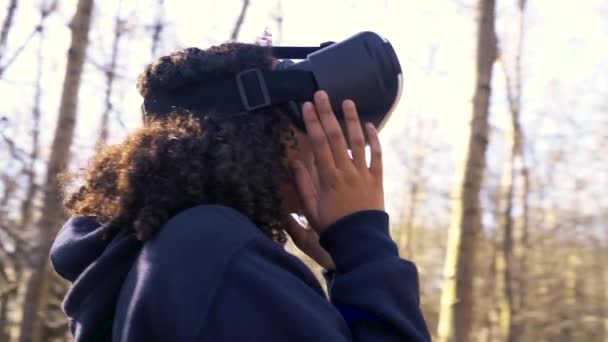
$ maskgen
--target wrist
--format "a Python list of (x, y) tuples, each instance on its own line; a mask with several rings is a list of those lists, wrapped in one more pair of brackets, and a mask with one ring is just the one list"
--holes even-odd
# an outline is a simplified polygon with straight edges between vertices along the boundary
[(385, 211), (379, 210), (364, 210), (346, 216), (340, 219), (328, 227), (320, 236), (320, 244), (332, 257), (335, 263), (337, 272), (344, 273), (349, 271), (365, 263), (385, 258), (398, 257), (398, 250), (396, 245), (392, 240), (389, 233), (389, 216)]

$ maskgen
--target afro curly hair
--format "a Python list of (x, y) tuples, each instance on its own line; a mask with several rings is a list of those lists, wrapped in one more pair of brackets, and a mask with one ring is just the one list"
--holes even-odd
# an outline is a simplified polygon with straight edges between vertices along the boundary
[[(292, 123), (278, 106), (261, 111), (224, 115), (193, 111), (173, 106), (168, 108), (155, 109), (143, 126), (116, 145), (102, 147), (92, 158), (87, 168), (68, 178), (64, 185), (65, 207), (71, 215), (95, 216), (101, 223), (108, 223), (117, 228), (133, 230), (140, 241), (150, 239), (167, 220), (181, 211), (200, 204), (219, 204), (232, 207), (248, 217), (270, 238), (283, 244), (287, 239), (282, 228), (286, 223), (282, 213), (283, 201), (279, 187), (291, 177), (285, 162), (288, 148), (296, 143)], [(206, 50), (190, 48), (162, 57), (148, 66), (138, 79), (138, 89), (145, 103), (156, 96), (166, 96), (201, 82), (233, 76), (239, 72), (251, 68), (271, 69), (273, 61), (271, 48), (252, 44), (226, 43)], [(81, 181), (76, 190), (68, 194), (68, 187), (77, 180)]]

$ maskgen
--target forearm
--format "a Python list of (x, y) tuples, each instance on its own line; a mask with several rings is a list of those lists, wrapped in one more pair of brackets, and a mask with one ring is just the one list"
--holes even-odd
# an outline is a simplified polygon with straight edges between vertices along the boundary
[(390, 341), (405, 340), (424, 341), (431, 340), (419, 304), (419, 293), (417, 272), (413, 263), (399, 258), (397, 247), (390, 237), (388, 230), (388, 215), (381, 211), (362, 211), (343, 218), (333, 224), (321, 238), (322, 246), (329, 251), (336, 263), (336, 271), (329, 275), (329, 291), (332, 302), (342, 314), (348, 324), (355, 339), (362, 340), (380, 339)]

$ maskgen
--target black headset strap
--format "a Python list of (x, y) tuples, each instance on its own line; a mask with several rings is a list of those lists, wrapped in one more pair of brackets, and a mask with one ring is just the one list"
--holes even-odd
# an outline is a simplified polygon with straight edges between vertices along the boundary
[(273, 56), (279, 59), (305, 59), (307, 55), (308, 55), (322, 48), (318, 47), (273, 47)]
[[(200, 112), (228, 114), (253, 111), (262, 108), (283, 103), (303, 101), (312, 99), (314, 92), (319, 89), (312, 72), (303, 70), (281, 70), (269, 71), (258, 69), (249, 69), (241, 72), (234, 77), (213, 82), (199, 83), (183, 86), (171, 91), (165, 91), (161, 94), (148, 96), (142, 105), (142, 113), (145, 118), (156, 113), (169, 113), (174, 108), (178, 108)], [(335, 43), (333, 42), (326, 42), (317, 47), (273, 47), (273, 56), (279, 59), (305, 59), (308, 55)]]
[(144, 102), (143, 109), (145, 115), (152, 115), (156, 113), (169, 113), (173, 107), (200, 112), (229, 114), (254, 111), (258, 109), (291, 101), (303, 101), (312, 99), (314, 93), (318, 88), (312, 72), (300, 70), (263, 71), (259, 69), (249, 69), (241, 72), (234, 77), (213, 82), (183, 86), (157, 96), (151, 94)]
[(273, 47), (273, 55), (278, 59), (305, 59), (308, 55), (313, 53), (330, 45), (334, 44), (334, 42), (326, 42), (321, 44), (317, 47), (289, 47), (285, 46)]

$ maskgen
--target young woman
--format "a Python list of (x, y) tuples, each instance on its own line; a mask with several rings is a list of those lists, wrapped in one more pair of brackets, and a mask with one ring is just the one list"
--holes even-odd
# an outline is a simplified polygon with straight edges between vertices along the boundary
[[(204, 51), (192, 48), (166, 56), (147, 67), (137, 83), (144, 100), (146, 123), (121, 143), (99, 150), (81, 176), (74, 179), (81, 187), (66, 196), (65, 206), (72, 216), (59, 233), (50, 254), (56, 272), (73, 283), (63, 305), (76, 341), (429, 341), (429, 334), (419, 307), (418, 279), (414, 264), (399, 258), (397, 247), (389, 236), (388, 215), (384, 210), (381, 148), (374, 126), (367, 126), (371, 156), (369, 168), (365, 159), (365, 140), (353, 101), (343, 102), (347, 132), (343, 133), (324, 92), (320, 91), (302, 108), (307, 134), (295, 127), (279, 105), (257, 112), (225, 115), (210, 108), (182, 108), (181, 103), (200, 96), (215, 96), (189, 91), (197, 84), (231, 76), (248, 68), (272, 69), (277, 63), (268, 47), (230, 42)], [(311, 271), (298, 259), (283, 249), (288, 233), (302, 250), (327, 269), (330, 301)], [(289, 214), (304, 214), (311, 226), (303, 229)]]

